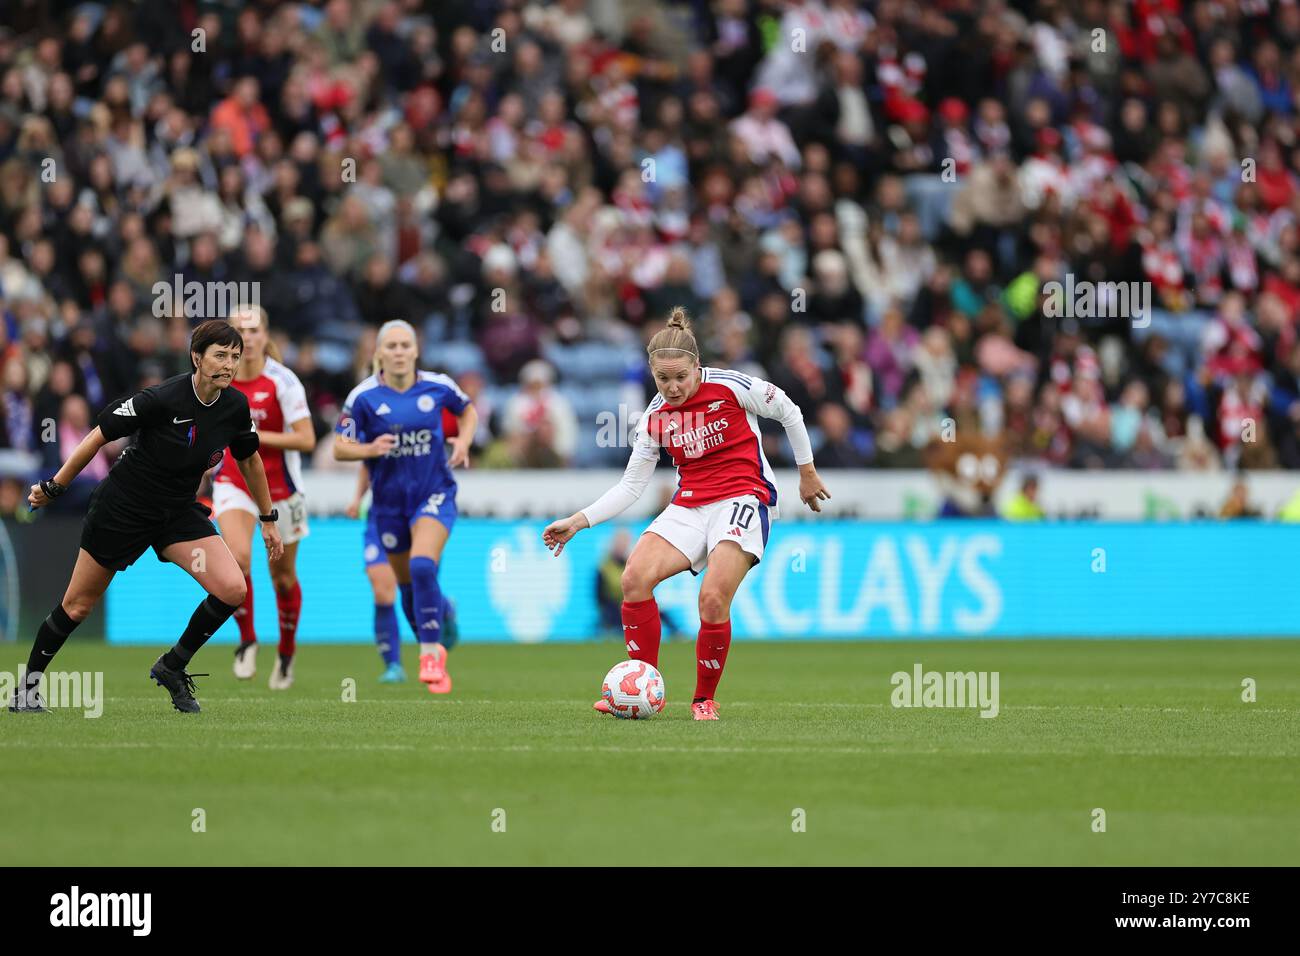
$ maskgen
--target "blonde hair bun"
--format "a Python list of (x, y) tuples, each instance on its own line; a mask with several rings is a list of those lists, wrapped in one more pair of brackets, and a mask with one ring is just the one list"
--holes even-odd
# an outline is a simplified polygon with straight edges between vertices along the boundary
[(647, 353), (652, 359), (657, 352), (666, 351), (684, 352), (693, 356), (699, 362), (699, 350), (687, 312), (683, 307), (677, 306), (670, 311), (665, 327), (653, 336), (647, 346)]

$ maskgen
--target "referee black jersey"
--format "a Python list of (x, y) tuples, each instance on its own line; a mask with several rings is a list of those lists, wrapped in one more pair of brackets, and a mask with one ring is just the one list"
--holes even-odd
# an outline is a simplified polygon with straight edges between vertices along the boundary
[(207, 406), (198, 399), (190, 374), (180, 374), (105, 408), (96, 423), (108, 441), (135, 434), (137, 439), (121, 453), (108, 476), (133, 497), (162, 509), (180, 508), (193, 503), (203, 474), (219, 463), (227, 446), (237, 460), (245, 460), (258, 450), (259, 439), (251, 418), (247, 398), (237, 389), (230, 386), (220, 391), (216, 400)]

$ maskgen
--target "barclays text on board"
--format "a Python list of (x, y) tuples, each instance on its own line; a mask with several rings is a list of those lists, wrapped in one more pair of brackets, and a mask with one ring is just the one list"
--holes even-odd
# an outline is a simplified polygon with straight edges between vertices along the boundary
[[(1294, 609), (1292, 556), (1300, 546), (1300, 526), (1269, 523), (1079, 524), (1070, 523), (1027, 525), (979, 521), (886, 523), (825, 521), (812, 523), (775, 522), (764, 561), (750, 574), (733, 605), (733, 632), (744, 638), (860, 639), (1072, 637), (1300, 636), (1300, 614)], [(597, 568), (620, 526), (601, 526), (578, 535), (557, 560), (540, 544), (542, 522), (462, 518), (440, 565), (443, 590), (458, 604), (463, 641), (580, 641), (602, 635), (596, 599)], [(367, 642), (373, 633), (372, 600), (362, 565), (362, 523), (340, 518), (318, 518), (298, 554), (304, 601), (298, 639), (303, 642)], [(183, 630), (198, 592), (194, 582), (146, 556), (116, 580), (107, 598), (107, 632), (111, 643), (158, 643), (171, 640)], [(659, 586), (656, 598), (684, 632), (693, 633), (699, 623), (695, 605), (700, 580), (684, 574)], [(276, 611), (264, 558), (258, 544), (254, 564), (255, 620), (261, 641), (275, 640)], [(233, 643), (236, 628), (229, 622), (215, 639)], [(625, 526), (635, 536), (645, 525)]]

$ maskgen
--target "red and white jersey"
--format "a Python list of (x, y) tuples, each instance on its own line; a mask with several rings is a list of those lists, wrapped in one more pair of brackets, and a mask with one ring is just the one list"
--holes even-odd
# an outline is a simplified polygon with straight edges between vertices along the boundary
[(642, 495), (658, 462), (661, 447), (667, 450), (678, 468), (678, 487), (671, 503), (686, 507), (696, 507), (731, 498), (752, 495), (769, 507), (771, 518), (777, 518), (777, 492), (773, 472), (762, 451), (758, 416), (780, 421), (791, 444), (795, 463), (801, 466), (813, 462), (811, 444), (800, 409), (778, 386), (736, 371), (704, 367), (701, 372), (701, 383), (695, 394), (679, 406), (669, 406), (661, 395), (654, 399), (639, 420), (628, 465), (619, 484), (582, 511), (591, 527), (623, 512)]
[[(259, 432), (289, 432), (295, 422), (310, 417), (304, 388), (295, 374), (281, 363), (267, 356), (262, 374), (251, 380), (234, 380), (232, 385), (247, 397), (253, 422)], [(285, 500), (302, 488), (299, 452), (263, 446), (259, 449), (273, 502)], [(247, 492), (247, 487), (232, 455), (226, 454), (213, 477), (215, 481), (232, 483)]]
[(679, 406), (670, 406), (662, 396), (655, 396), (638, 425), (633, 455), (657, 459), (660, 447), (668, 451), (678, 470), (678, 487), (671, 503), (691, 507), (751, 494), (770, 507), (777, 506), (777, 492), (773, 472), (762, 450), (758, 416), (802, 423), (802, 414), (784, 392), (772, 384), (735, 371), (707, 367), (702, 370), (701, 384), (695, 394)]

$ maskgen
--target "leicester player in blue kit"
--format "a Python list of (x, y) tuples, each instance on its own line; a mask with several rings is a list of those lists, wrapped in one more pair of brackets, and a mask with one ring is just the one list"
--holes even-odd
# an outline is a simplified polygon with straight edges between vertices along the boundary
[[(406, 673), (401, 661), (401, 639), (395, 603), (399, 588), (395, 575), (381, 544), (374, 513), (367, 510), (363, 539), (363, 553), (365, 569), (373, 594), (375, 641), (385, 668), (379, 679), (379, 683), (400, 683), (406, 681)], [(444, 615), (441, 641), (448, 652), (455, 647), (458, 635), (454, 601), (443, 592)], [(364, 499), (369, 488), (369, 472), (364, 467), (359, 471), (356, 493), (344, 512), (350, 518), (360, 518)], [(412, 588), (408, 583), (400, 588), (402, 612), (417, 640), (419, 633), (415, 617)], [(456, 423), (450, 412), (444, 409), (443, 418), (444, 430), (450, 435), (449, 427)]]
[[(468, 463), (469, 445), (477, 426), (477, 413), (466, 394), (447, 376), (419, 370), (417, 336), (409, 323), (393, 319), (378, 330), (375, 360), (376, 372), (350, 393), (336, 427), (335, 459), (365, 462), (372, 487), (372, 509), (379, 538), (399, 585), (411, 588), (420, 650), (420, 678), (432, 693), (449, 693), (451, 686), (442, 634), (446, 606), (438, 582), (438, 565), (456, 518), (456, 483), (451, 469)], [(442, 418), (444, 406), (456, 416), (460, 433), (445, 448)]]

